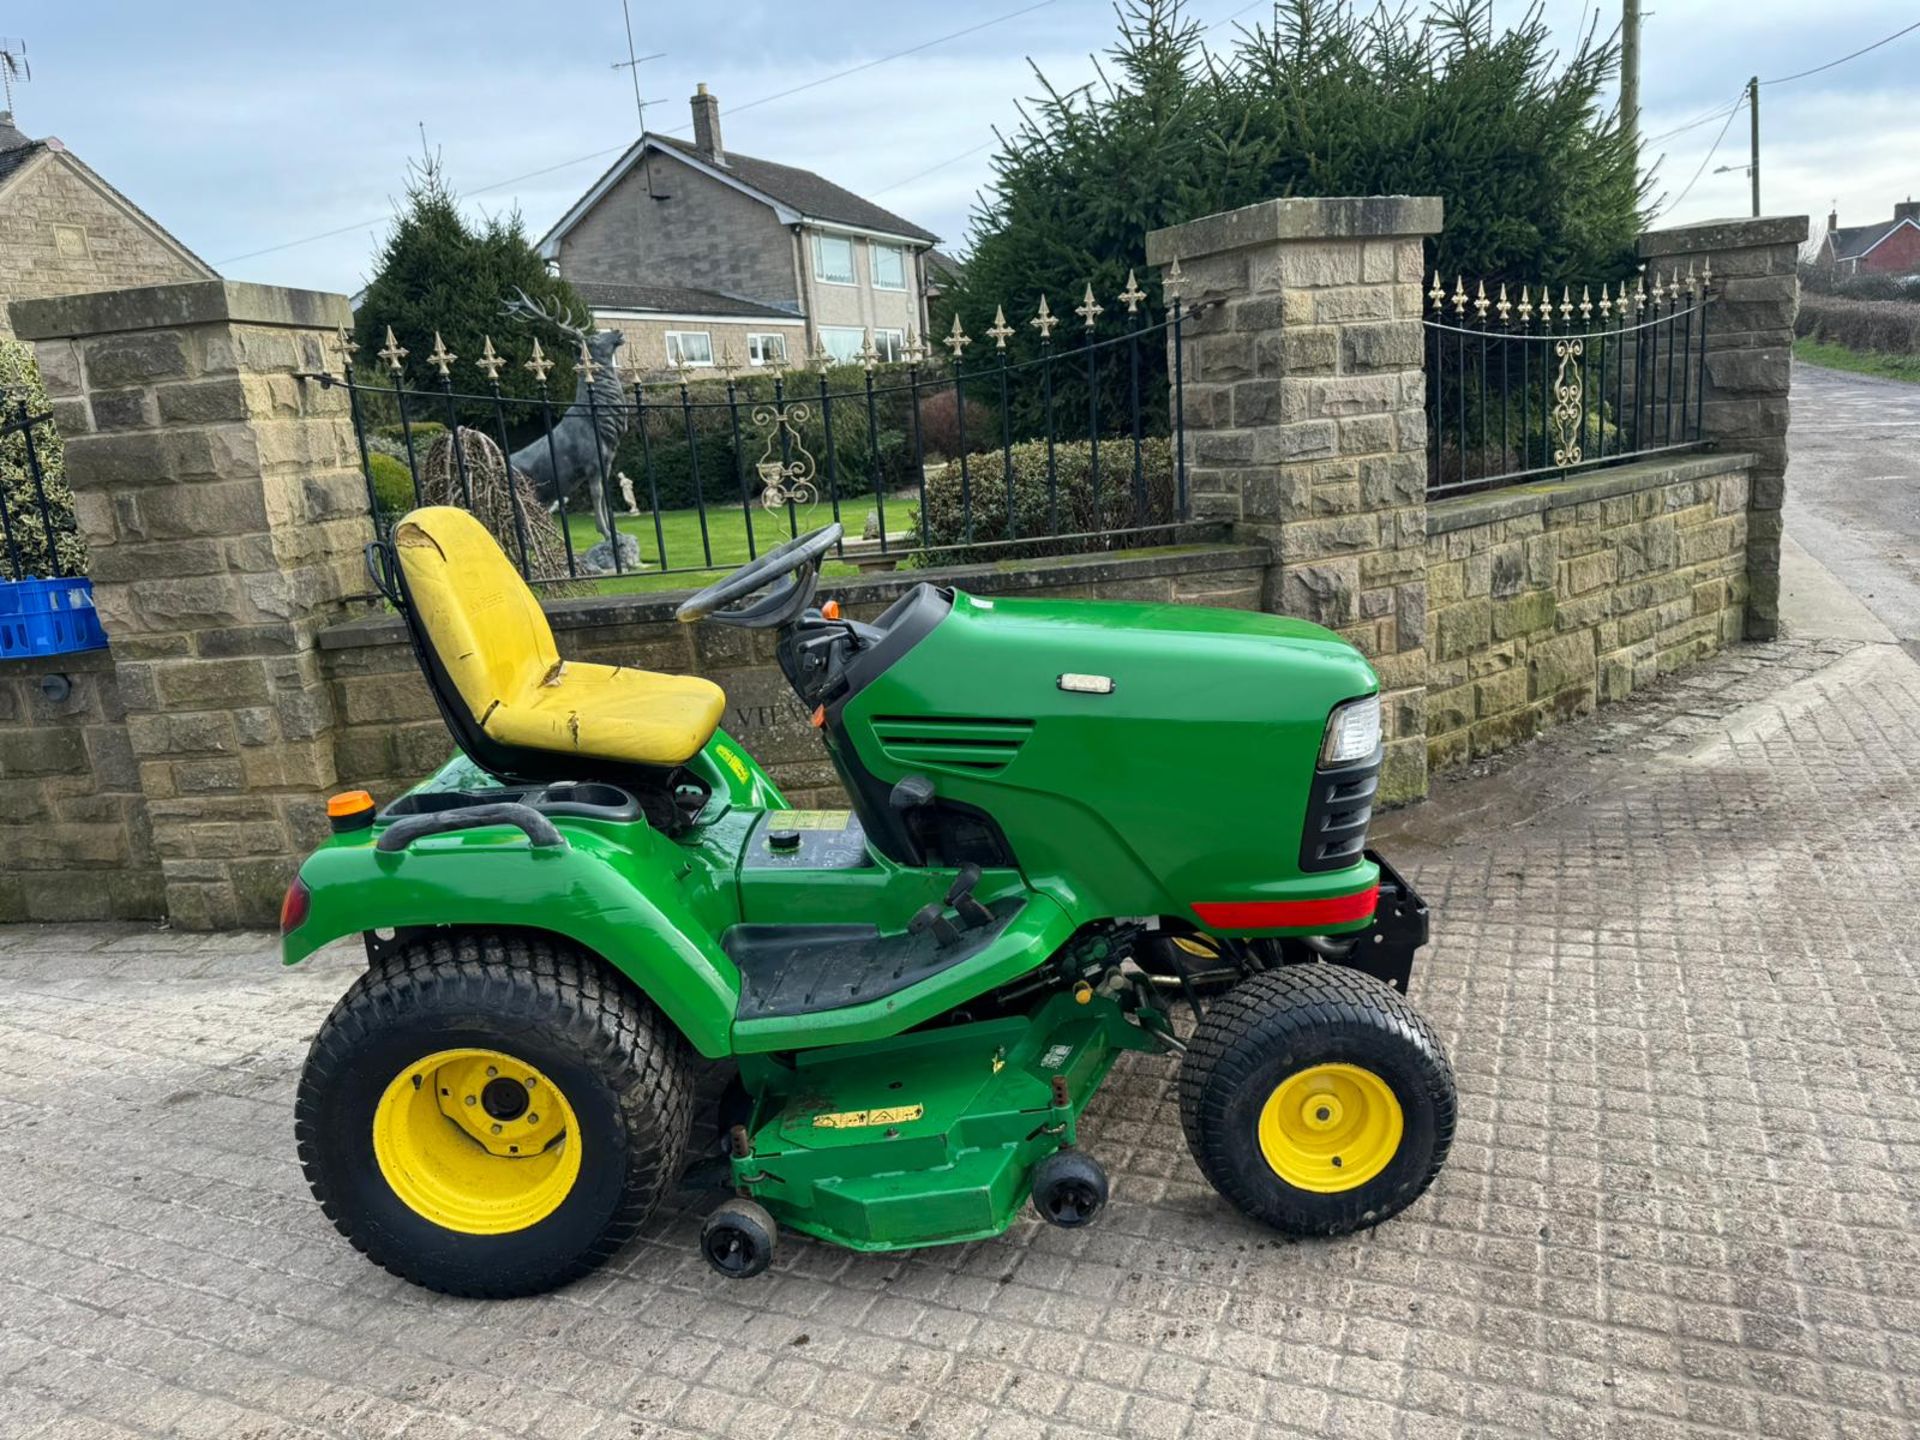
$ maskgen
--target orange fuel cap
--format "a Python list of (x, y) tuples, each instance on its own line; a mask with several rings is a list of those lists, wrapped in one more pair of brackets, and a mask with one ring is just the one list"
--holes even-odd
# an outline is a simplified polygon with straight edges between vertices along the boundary
[(355, 790), (334, 795), (327, 801), (327, 812), (333, 832), (340, 833), (366, 828), (374, 822), (375, 803), (370, 793), (363, 790)]
[(825, 721), (824, 705), (819, 705), (811, 715), (810, 722), (813, 728), (823, 728)]
[(841, 618), (841, 608), (837, 600), (830, 599), (821, 606), (822, 617), (833, 622)]

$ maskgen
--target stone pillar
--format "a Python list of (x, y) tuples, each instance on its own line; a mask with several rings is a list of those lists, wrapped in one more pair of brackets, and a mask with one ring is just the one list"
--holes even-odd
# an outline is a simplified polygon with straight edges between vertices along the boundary
[(171, 921), (195, 929), (272, 923), (297, 858), (325, 829), (320, 799), (335, 783), (330, 707), (312, 639), (345, 594), (363, 590), (358, 553), (372, 534), (345, 394), (296, 377), (325, 368), (330, 338), (351, 316), (344, 297), (255, 285), (206, 281), (15, 303), (11, 311), (15, 332), (32, 343), (66, 446), (66, 472), (88, 543), (97, 604), (108, 635)]
[(1275, 555), (1264, 605), (1335, 629), (1368, 655), (1381, 677), (1386, 735), (1383, 798), (1404, 801), (1426, 794), (1426, 430), (1421, 299), (1424, 239), (1442, 228), (1442, 201), (1431, 197), (1277, 199), (1151, 233), (1147, 260), (1165, 272), (1178, 260), (1189, 317), (1183, 326), (1185, 450), (1195, 515), (1231, 518), (1240, 538), (1265, 540)]
[(1797, 259), (1809, 230), (1806, 216), (1711, 221), (1652, 232), (1640, 237), (1639, 252), (1650, 268), (1664, 275), (1711, 265), (1717, 299), (1708, 309), (1703, 414), (1704, 437), (1726, 449), (1755, 455), (1747, 496), (1745, 637), (1751, 641), (1775, 638), (1779, 623), (1779, 563), (1786, 468), (1793, 329), (1798, 300)]

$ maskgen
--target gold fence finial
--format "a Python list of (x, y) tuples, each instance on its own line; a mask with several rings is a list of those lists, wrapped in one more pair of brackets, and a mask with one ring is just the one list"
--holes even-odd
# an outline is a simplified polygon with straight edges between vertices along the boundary
[(1441, 280), (1437, 266), (1433, 272), (1431, 287), (1428, 292), (1433, 309), (1437, 313), (1443, 312), (1446, 292)]
[(950, 333), (941, 341), (951, 352), (953, 364), (958, 365), (962, 362), (964, 349), (973, 341), (965, 334), (959, 314), (956, 311)]
[(391, 371), (397, 375), (402, 371), (402, 363), (410, 352), (404, 347), (400, 345), (390, 324), (386, 328), (386, 344), (377, 354), (380, 359), (386, 362)]
[(1590, 322), (1593, 309), (1589, 285), (1583, 285), (1583, 294), (1579, 307), (1583, 322)]
[(914, 327), (909, 325), (906, 331), (901, 358), (909, 364), (917, 364), (925, 358), (923, 345)]
[(1570, 286), (1563, 285), (1563, 296), (1559, 306), (1563, 323), (1570, 322), (1574, 307), (1570, 295)]
[(604, 367), (595, 361), (585, 340), (581, 339), (578, 346), (578, 354), (575, 362), (577, 371), (584, 377), (591, 388), (599, 370)]
[(1710, 288), (1712, 275), (1711, 270), (1711, 261), (1710, 257), (1704, 261), (1701, 278), (1703, 295)]
[(1090, 332), (1094, 330), (1099, 315), (1106, 309), (1097, 302), (1090, 281), (1086, 286), (1082, 304), (1075, 309), (1075, 313), (1083, 317), (1085, 328)]
[(880, 360), (880, 354), (874, 343), (873, 329), (867, 326), (863, 332), (863, 345), (857, 356), (865, 370), (872, 371)]
[(824, 376), (834, 363), (834, 358), (825, 345), (823, 338), (817, 338), (815, 349), (810, 362), (813, 369), (819, 374)]
[[(537, 336), (533, 341), (529, 358), (522, 367), (535, 376), (536, 380), (544, 385), (554, 363), (546, 357)], [(674, 363), (670, 356), (669, 361), (670, 366)]]
[(1601, 295), (1597, 305), (1603, 321), (1610, 319), (1612, 308), (1607, 283), (1603, 281), (1601, 287)]
[(436, 330), (434, 334), (434, 346), (428, 357), (428, 363), (438, 370), (442, 380), (448, 379), (452, 365), (459, 357), (446, 349), (440, 333)]
[(1508, 324), (1513, 306), (1508, 297), (1507, 286), (1504, 281), (1499, 284), (1498, 299), (1495, 308), (1500, 322), (1503, 327)]
[(1136, 315), (1138, 304), (1146, 299), (1146, 293), (1138, 286), (1134, 269), (1130, 268), (1127, 277), (1126, 287), (1116, 298), (1126, 303), (1128, 315)]
[(728, 337), (723, 343), (718, 360), (718, 367), (726, 381), (730, 383), (734, 380), (740, 368), (738, 360), (732, 344), (732, 338)]
[(1517, 312), (1520, 322), (1524, 325), (1531, 323), (1533, 311), (1529, 287), (1523, 283)]
[(1468, 297), (1461, 277), (1457, 276), (1452, 301), (1454, 307), (1456, 318), (1464, 317), (1468, 301)]
[(1185, 279), (1177, 255), (1162, 277), (1163, 296), (1170, 302), (1182, 296)]
[(1478, 283), (1474, 306), (1477, 318), (1484, 323), (1490, 304), (1483, 278)]
[(1050, 341), (1052, 331), (1060, 321), (1050, 309), (1047, 297), (1043, 294), (1040, 298), (1037, 313), (1028, 322), (1030, 326), (1038, 331), (1043, 342)]
[(1007, 349), (1007, 339), (1015, 333), (1014, 329), (1007, 323), (1003, 306), (997, 305), (994, 323), (985, 333), (994, 340), (996, 350), (1003, 352)]
[(337, 333), (336, 349), (340, 357), (343, 376), (350, 379), (354, 354), (359, 347), (346, 326), (340, 326)]
[(499, 371), (506, 363), (497, 353), (489, 335), (483, 338), (483, 351), (475, 363), (483, 373), (490, 384), (497, 384)]

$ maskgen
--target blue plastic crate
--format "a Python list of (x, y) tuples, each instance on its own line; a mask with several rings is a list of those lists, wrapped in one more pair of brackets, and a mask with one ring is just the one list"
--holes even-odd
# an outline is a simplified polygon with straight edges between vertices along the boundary
[(108, 643), (94, 606), (90, 579), (83, 577), (0, 581), (0, 659), (13, 659), (102, 648)]

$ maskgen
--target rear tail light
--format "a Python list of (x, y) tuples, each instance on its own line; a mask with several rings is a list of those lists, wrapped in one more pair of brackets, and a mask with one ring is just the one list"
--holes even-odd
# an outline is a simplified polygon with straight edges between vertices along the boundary
[(289, 935), (303, 924), (309, 916), (312, 897), (310, 891), (301, 879), (296, 877), (285, 894), (280, 915), (280, 932), (282, 936)]

